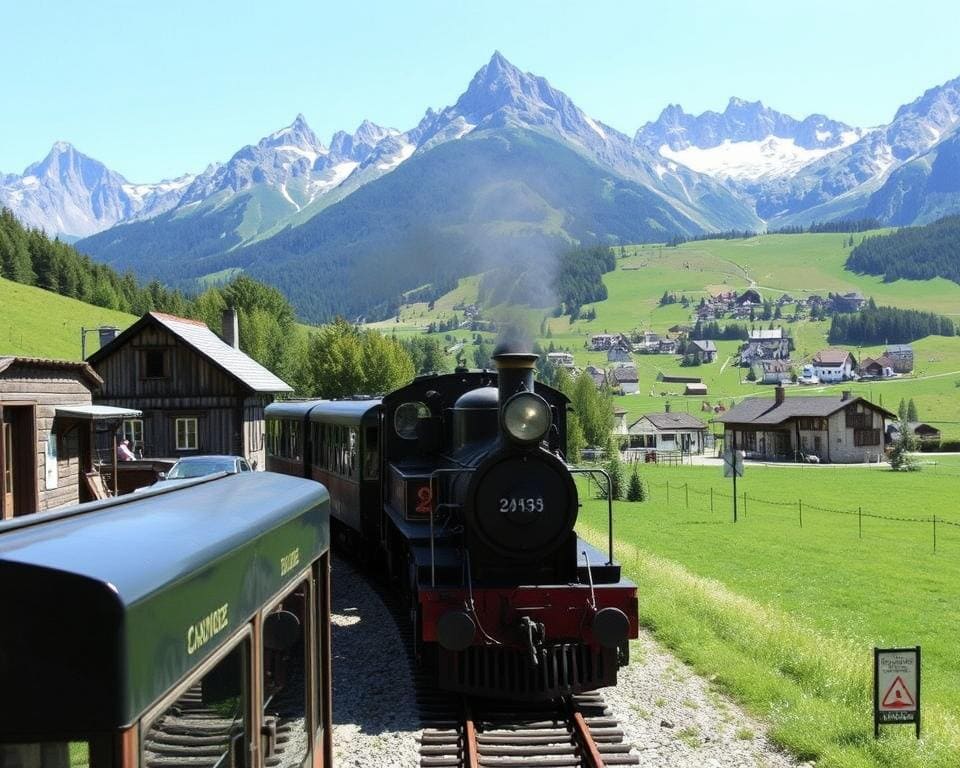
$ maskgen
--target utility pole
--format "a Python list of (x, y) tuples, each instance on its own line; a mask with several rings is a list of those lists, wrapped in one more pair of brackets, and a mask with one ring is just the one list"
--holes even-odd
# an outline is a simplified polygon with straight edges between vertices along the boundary
[(736, 462), (737, 452), (736, 429), (731, 430), (733, 439), (732, 444), (733, 472), (732, 471), (733, 494), (733, 520), (735, 524), (738, 518), (737, 501), (737, 475)]

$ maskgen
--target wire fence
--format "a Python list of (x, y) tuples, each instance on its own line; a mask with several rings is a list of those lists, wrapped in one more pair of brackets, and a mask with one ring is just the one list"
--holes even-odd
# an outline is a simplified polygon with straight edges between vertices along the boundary
[[(923, 516), (910, 516), (881, 513), (859, 506), (846, 509), (827, 506), (799, 498), (795, 500), (771, 499), (739, 491), (736, 498), (739, 518), (746, 518), (751, 510), (760, 505), (782, 511), (785, 520), (788, 512), (801, 529), (804, 525), (804, 512), (812, 512), (857, 518), (859, 539), (864, 537), (864, 520), (880, 520), (891, 523), (930, 526), (933, 553), (937, 551), (938, 531), (960, 529), (960, 522), (935, 514)], [(689, 482), (657, 482), (646, 479), (644, 483), (647, 501), (663, 501), (668, 508), (678, 508), (695, 511), (727, 514), (733, 507), (733, 493), (712, 487), (705, 489), (692, 486)], [(699, 520), (693, 522), (704, 524), (736, 523), (733, 517), (723, 519)], [(686, 525), (692, 521), (683, 521)]]

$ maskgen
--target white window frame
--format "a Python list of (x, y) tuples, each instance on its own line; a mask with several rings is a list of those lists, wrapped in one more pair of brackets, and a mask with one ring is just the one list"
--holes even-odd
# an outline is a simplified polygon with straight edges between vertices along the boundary
[(122, 437), (130, 441), (131, 450), (143, 449), (144, 420), (140, 418), (135, 419), (124, 419), (122, 425)]
[[(198, 450), (198, 421), (197, 417), (177, 417), (175, 421), (175, 428), (176, 450), (181, 451), (193, 451)], [(191, 446), (189, 438), (191, 435), (189, 428), (189, 422), (193, 422), (193, 429), (192, 434), (193, 440)], [(187, 438), (182, 444), (181, 439), (181, 423), (184, 423), (184, 437)]]

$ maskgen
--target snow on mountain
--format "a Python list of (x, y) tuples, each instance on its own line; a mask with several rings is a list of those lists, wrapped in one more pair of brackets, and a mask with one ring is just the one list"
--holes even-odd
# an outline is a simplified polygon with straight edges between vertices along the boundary
[(752, 102), (732, 97), (723, 113), (707, 111), (698, 116), (686, 113), (679, 105), (670, 105), (663, 110), (657, 120), (642, 127), (633, 138), (636, 144), (693, 169), (721, 179), (748, 181), (792, 175), (805, 165), (858, 140), (862, 134), (860, 130), (821, 115), (811, 115), (801, 121), (765, 106), (760, 101)]
[[(754, 181), (784, 175), (792, 175), (804, 166), (840, 148), (851, 145), (861, 137), (858, 131), (850, 130), (842, 133), (839, 146), (832, 148), (811, 149), (800, 146), (795, 139), (770, 135), (762, 140), (744, 141), (733, 141), (726, 139), (719, 145), (708, 148), (690, 146), (680, 150), (674, 150), (666, 143), (659, 148), (660, 154), (692, 169), (718, 178)], [(821, 131), (820, 141), (827, 141), (830, 134)]]
[(145, 214), (156, 215), (172, 208), (177, 204), (183, 191), (193, 179), (189, 176), (150, 184), (131, 184), (121, 175), (109, 169), (102, 163), (78, 151), (69, 143), (60, 141), (55, 143), (44, 159), (27, 167), (22, 175), (7, 175), (0, 178), (0, 204), (11, 209), (24, 224), (42, 229), (49, 234), (63, 236), (71, 239), (90, 235)]
[[(210, 168), (193, 182), (182, 197), (181, 205), (187, 205), (217, 196), (220, 204), (237, 194), (262, 184), (276, 190), (289, 201), (288, 183), (300, 179), (309, 180), (315, 164), (329, 153), (310, 128), (301, 113), (291, 124), (263, 138), (255, 145), (247, 145), (235, 153), (225, 164)], [(296, 208), (299, 204), (291, 200), (291, 206)]]
[[(759, 215), (777, 225), (803, 224), (812, 221), (862, 214), (870, 198), (901, 167), (922, 155), (960, 126), (960, 77), (926, 91), (921, 97), (899, 108), (890, 124), (867, 132), (856, 142), (802, 167), (796, 174), (769, 182), (764, 178), (756, 188), (745, 187), (745, 192), (755, 201)], [(919, 210), (924, 206), (918, 202), (911, 209)], [(904, 215), (901, 210), (897, 215), (902, 222)]]

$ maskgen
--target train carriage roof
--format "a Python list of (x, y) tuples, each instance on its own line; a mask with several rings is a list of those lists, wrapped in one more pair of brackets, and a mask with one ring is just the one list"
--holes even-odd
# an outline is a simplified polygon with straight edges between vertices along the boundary
[(374, 414), (381, 404), (381, 399), (351, 399), (347, 400), (318, 400), (274, 403), (267, 406), (265, 413), (267, 418), (304, 419), (308, 417), (312, 421), (356, 425), (366, 420)]
[(162, 694), (197, 666), (306, 566), (329, 547), (329, 498), (325, 487), (302, 478), (259, 472), (207, 478), (163, 491), (133, 495), (0, 523), (0, 592), (4, 593), (0, 638), (0, 739), (27, 735), (68, 737), (129, 726)]

